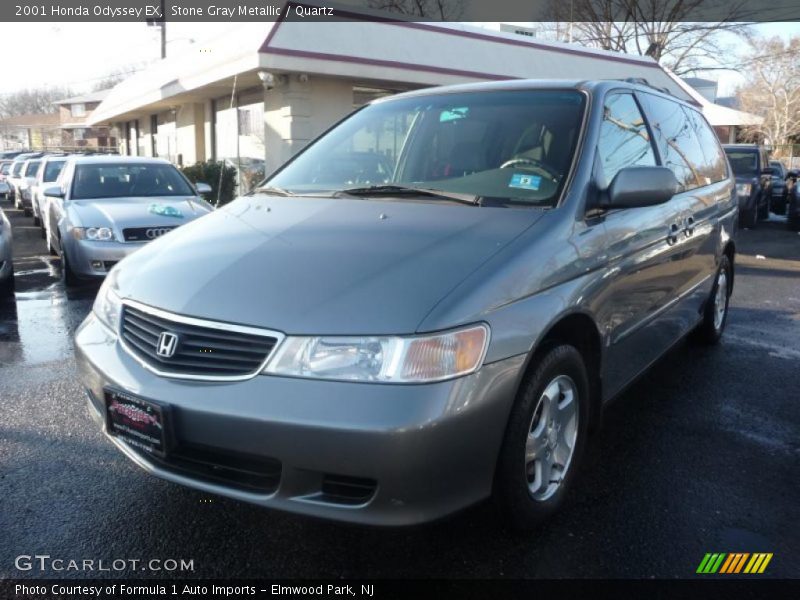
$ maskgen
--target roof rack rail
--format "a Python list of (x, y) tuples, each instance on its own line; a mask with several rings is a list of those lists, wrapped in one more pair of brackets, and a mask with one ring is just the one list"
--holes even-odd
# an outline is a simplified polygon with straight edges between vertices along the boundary
[(651, 84), (646, 78), (640, 77), (627, 77), (629, 78), (617, 79), (615, 80), (635, 84), (642, 85), (651, 88), (655, 90), (669, 95), (673, 95), (669, 89), (665, 87), (659, 87)]

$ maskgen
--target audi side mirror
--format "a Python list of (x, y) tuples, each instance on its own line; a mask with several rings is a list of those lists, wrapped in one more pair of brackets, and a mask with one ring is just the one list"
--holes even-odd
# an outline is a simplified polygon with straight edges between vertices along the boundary
[(60, 198), (64, 198), (65, 195), (62, 189), (57, 186), (52, 187), (44, 189), (44, 195), (46, 196)]
[(198, 194), (209, 194), (213, 191), (210, 185), (206, 183), (202, 182), (196, 182), (195, 185)]

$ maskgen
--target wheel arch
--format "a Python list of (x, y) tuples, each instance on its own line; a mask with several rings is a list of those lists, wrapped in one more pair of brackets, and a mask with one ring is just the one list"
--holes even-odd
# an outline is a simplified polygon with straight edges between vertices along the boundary
[(568, 344), (574, 346), (580, 353), (584, 359), (589, 376), (591, 413), (589, 422), (590, 432), (595, 430), (600, 426), (602, 411), (602, 376), (603, 352), (602, 338), (594, 318), (585, 311), (573, 311), (561, 315), (546, 328), (536, 341), (529, 352), (522, 370), (518, 386), (518, 391), (526, 377), (535, 366), (537, 359), (558, 344)]

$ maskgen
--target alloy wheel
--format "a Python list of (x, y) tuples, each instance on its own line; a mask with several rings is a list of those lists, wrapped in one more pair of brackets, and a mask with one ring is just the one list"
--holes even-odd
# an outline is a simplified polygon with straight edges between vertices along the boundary
[(534, 410), (525, 446), (525, 469), (529, 493), (534, 500), (545, 501), (555, 494), (563, 482), (570, 465), (576, 442), (578, 429), (578, 398), (577, 386), (571, 378), (565, 375), (559, 375), (546, 386)]

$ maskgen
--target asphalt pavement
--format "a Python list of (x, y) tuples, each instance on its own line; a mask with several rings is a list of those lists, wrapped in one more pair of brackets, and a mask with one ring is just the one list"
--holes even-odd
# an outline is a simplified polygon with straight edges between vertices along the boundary
[[(49, 256), (36, 226), (0, 199), (14, 226), (17, 280), (16, 301), (0, 310), (0, 577), (41, 577), (134, 576), (145, 577), (394, 578), (691, 577), (706, 552), (769, 552), (775, 554), (764, 576), (800, 578), (800, 237), (775, 218), (752, 231), (740, 231), (735, 291), (723, 344), (711, 350), (683, 342), (607, 409), (602, 429), (592, 438), (582, 478), (560, 514), (534, 534), (519, 537), (505, 530), (488, 502), (431, 525), (402, 529), (379, 529), (342, 525), (270, 511), (177, 486), (149, 476), (127, 460), (104, 439), (89, 416), (75, 372), (71, 335), (90, 309), (97, 286), (67, 293), (60, 281), (59, 259)], [(192, 559), (194, 571), (172, 572), (143, 569), (104, 572), (17, 570), (16, 556), (40, 554), (67, 560)]]

